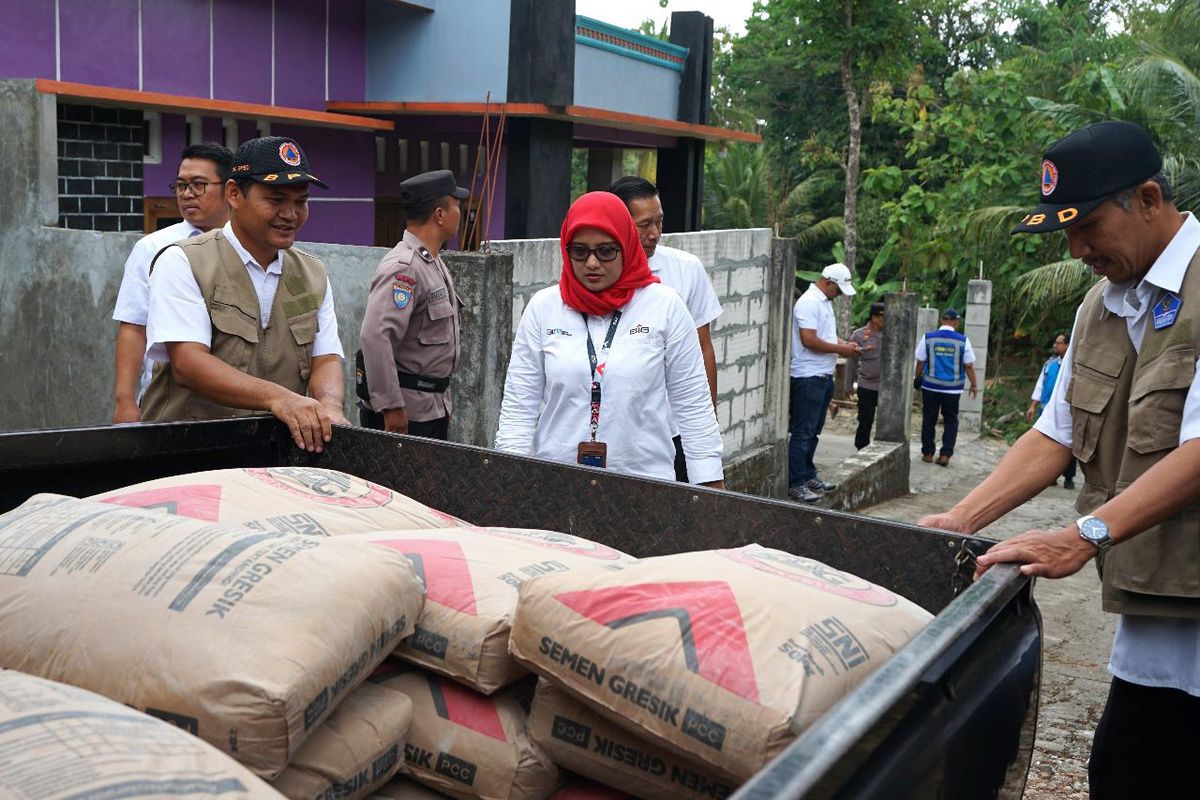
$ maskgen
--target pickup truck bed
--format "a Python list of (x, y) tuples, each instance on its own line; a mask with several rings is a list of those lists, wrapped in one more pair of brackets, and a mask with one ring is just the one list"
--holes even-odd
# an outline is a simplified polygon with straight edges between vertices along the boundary
[(814, 558), (899, 592), (937, 616), (903, 651), (840, 702), (736, 794), (738, 800), (792, 800), (796, 798), (1020, 798), (1032, 753), (1041, 667), (1041, 618), (1031, 595), (1032, 583), (1011, 566), (992, 569), (977, 584), (971, 581), (974, 557), (991, 546), (989, 541), (813, 507), (507, 455), (484, 449), (352, 428), (339, 428), (322, 455), (307, 454), (293, 446), (285, 428), (270, 418), (0, 434), (0, 511), (7, 511), (39, 491), (84, 496), (157, 477), (227, 467), (306, 465), (342, 470), (379, 483), (476, 524), (560, 530), (597, 540), (640, 557), (757, 543)]

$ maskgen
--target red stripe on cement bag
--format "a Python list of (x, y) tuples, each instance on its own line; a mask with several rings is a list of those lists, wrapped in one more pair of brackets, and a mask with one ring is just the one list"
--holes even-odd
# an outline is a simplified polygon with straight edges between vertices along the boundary
[(403, 772), (431, 788), (458, 798), (484, 798), (488, 800), (543, 800), (558, 786), (558, 769), (526, 733), (528, 706), (533, 689), (532, 679), (510, 686), (488, 697), (452, 681), (393, 659), (377, 670), (370, 680), (408, 695), (413, 702), (413, 720), (405, 744)]
[(529, 735), (558, 765), (622, 791), (648, 800), (666, 797), (690, 800), (722, 800), (732, 794), (738, 783), (721, 776), (667, 748), (639, 737), (587, 707), (564, 691), (541, 679), (537, 686), (528, 723)]
[(234, 523), (265, 530), (312, 535), (335, 535), (376, 530), (408, 530), (462, 526), (461, 520), (415, 501), (385, 487), (343, 472), (309, 467), (272, 467), (207, 471), (149, 481), (89, 498), (107, 503), (150, 509), (211, 522)]
[(616, 789), (587, 779), (581, 776), (566, 774), (564, 778), (564, 782), (561, 788), (551, 795), (550, 800), (628, 800), (633, 796)]
[(387, 549), (349, 539), (302, 536), (223, 525), (50, 495), (38, 495), (0, 518), (0, 665), (78, 685), (182, 726), (266, 777), (275, 778), (304, 741), (414, 626), (423, 604), (423, 589), (408, 560)]
[(402, 760), (403, 740), (411, 723), (412, 703), (406, 695), (372, 683), (364, 683), (341, 702), (331, 715), (302, 746), (279, 777), (272, 782), (273, 787), (292, 800), (308, 800), (312, 798), (337, 798), (341, 800), (360, 800), (387, 783), (399, 769)]
[(420, 783), (402, 775), (399, 775), (369, 797), (368, 800), (444, 800), (449, 796), (427, 787)]
[(752, 545), (737, 550), (705, 551), (641, 560), (617, 572), (600, 570), (541, 577), (522, 585), (509, 646), (516, 660), (563, 687), (624, 727), (738, 779), (747, 779), (825, 711), (907, 643), (932, 616), (904, 598), (819, 562)]
[(282, 796), (241, 765), (204, 742), (171, 725), (89, 691), (13, 671), (0, 671), (0, 796), (22, 800), (56, 800), (83, 797), (127, 798), (158, 797), (203, 797), (218, 800), (279, 800)]
[(584, 570), (613, 569), (635, 561), (630, 556), (577, 537), (552, 532), (470, 527), (414, 532), (397, 531), (366, 534), (354, 537), (393, 549), (409, 558), (426, 586), (427, 600), (413, 636), (403, 642), (396, 652), (398, 656), (488, 693), (529, 674), (508, 654), (508, 637), (521, 583), (535, 576)]

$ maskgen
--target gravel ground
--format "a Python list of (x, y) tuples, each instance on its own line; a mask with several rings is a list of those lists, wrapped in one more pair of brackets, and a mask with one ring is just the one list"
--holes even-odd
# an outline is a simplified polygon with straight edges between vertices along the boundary
[[(1035, 751), (1024, 796), (1029, 800), (1087, 800), (1087, 761), (1093, 734), (1106, 700), (1110, 675), (1106, 667), (1115, 625), (1115, 616), (1100, 611), (1100, 584), (1094, 569), (1089, 567), (1067, 579), (1038, 581), (1034, 593), (1043, 617), (1043, 679)], [(914, 441), (909, 496), (855, 511), (864, 515), (913, 523), (923, 515), (947, 510), (990, 473), (1008, 448), (1002, 441), (961, 435), (949, 468), (920, 461), (919, 412), (914, 415)], [(1058, 486), (1049, 487), (1035, 498), (981, 531), (980, 536), (1002, 540), (1032, 528), (1062, 526), (1077, 516), (1073, 508), (1075, 493)], [(854, 410), (850, 407), (828, 421), (816, 454), (818, 467), (833, 465), (853, 451)]]

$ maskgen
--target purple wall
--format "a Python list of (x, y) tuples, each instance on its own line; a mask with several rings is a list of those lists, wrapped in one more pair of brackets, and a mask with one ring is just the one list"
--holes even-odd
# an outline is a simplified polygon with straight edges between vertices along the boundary
[[(54, 0), (0, 0), (0, 19), (5, 20), (0, 42), (0, 78), (43, 78), (192, 97), (200, 97), (325, 110), (327, 75), (329, 99), (357, 102), (365, 98), (366, 0), (211, 0), (128, 0), (59, 0), (59, 35), (56, 41)], [(139, 77), (139, 4), (141, 45)], [(272, 23), (275, 57), (272, 65)], [(62, 68), (56, 69), (56, 51)]]
[(0, 76), (14, 78), (55, 77), (54, 45), (55, 41), (54, 3), (32, 3), (27, 0), (0, 0), (0, 19), (4, 20), (4, 44), (0, 48)]
[(375, 138), (372, 133), (277, 124), (272, 126), (272, 134), (294, 137), (304, 148), (312, 172), (330, 186), (329, 191), (314, 186), (311, 191), (310, 216), (300, 237), (308, 241), (363, 245), (374, 245), (374, 191)]
[(61, 79), (65, 81), (87, 83), (122, 88), (138, 89), (138, 0), (59, 0), (59, 14), (61, 37)]

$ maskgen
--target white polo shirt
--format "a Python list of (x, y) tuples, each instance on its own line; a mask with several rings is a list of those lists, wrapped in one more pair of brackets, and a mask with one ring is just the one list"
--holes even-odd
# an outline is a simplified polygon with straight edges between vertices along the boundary
[(692, 253), (659, 244), (648, 262), (652, 273), (659, 277), (662, 283), (678, 292), (683, 299), (697, 328), (710, 324), (720, 316), (722, 309), (717, 295), (702, 261)]
[[(1123, 680), (1143, 686), (1181, 689), (1191, 695), (1200, 697), (1200, 619), (1120, 615), (1109, 663), (1110, 673)], [(1125, 319), (1128, 333), (1135, 350), (1139, 352), (1152, 314), (1148, 313), (1162, 291), (1178, 292), (1191, 259), (1200, 247), (1200, 224), (1192, 214), (1186, 214), (1186, 221), (1138, 285), (1108, 283), (1103, 291), (1104, 309)], [(1064, 397), (1071, 381), (1073, 354), (1076, 339), (1074, 330), (1049, 402), (1033, 428), (1067, 447), (1072, 447), (1071, 408)], [(1200, 436), (1200, 363), (1198, 359), (1196, 374), (1186, 396), (1179, 437), (1179, 445)]]
[[(169, 362), (166, 344), (172, 342), (196, 342), (211, 348), (212, 324), (208, 309), (183, 248), (171, 247), (160, 256), (150, 278), (149, 312), (147, 324), (148, 358), (163, 363)], [(282, 262), (279, 254), (264, 270), (236, 238), (231, 223), (226, 223), (222, 232), (244, 264), (259, 301), (261, 326), (265, 329), (269, 323), (274, 297), (282, 271)], [(332, 290), (327, 279), (325, 296), (317, 312), (318, 330), (313, 343), (312, 357), (333, 354), (344, 357), (338, 334)]]
[(611, 349), (603, 353), (603, 345), (612, 316), (586, 318), (563, 302), (557, 284), (537, 292), (525, 308), (517, 330), (506, 379), (496, 439), (497, 450), (576, 464), (578, 443), (588, 440), (592, 378), (587, 347), (588, 330), (603, 368), (597, 378), (603, 387), (597, 439), (607, 444), (607, 467), (618, 472), (673, 481), (675, 452), (669, 423), (672, 415), (679, 426), (690, 480), (695, 484), (723, 478), (721, 435), (710, 397), (694, 322), (678, 293), (660, 284), (652, 284), (637, 290), (622, 312)]
[[(145, 327), (147, 323), (149, 299), (149, 269), (155, 255), (164, 248), (181, 240), (201, 234), (201, 230), (185, 220), (145, 235), (135, 244), (125, 263), (123, 276), (112, 318), (116, 321)], [(152, 375), (153, 361), (144, 356), (142, 374), (140, 378), (137, 399), (139, 403)]]
[(836, 368), (837, 354), (818, 352), (804, 347), (800, 338), (800, 328), (815, 330), (818, 338), (825, 342), (837, 343), (836, 326), (831, 299), (825, 296), (814, 281), (797, 301), (793, 310), (792, 333), (792, 351), (790, 374), (792, 378), (832, 376)]

